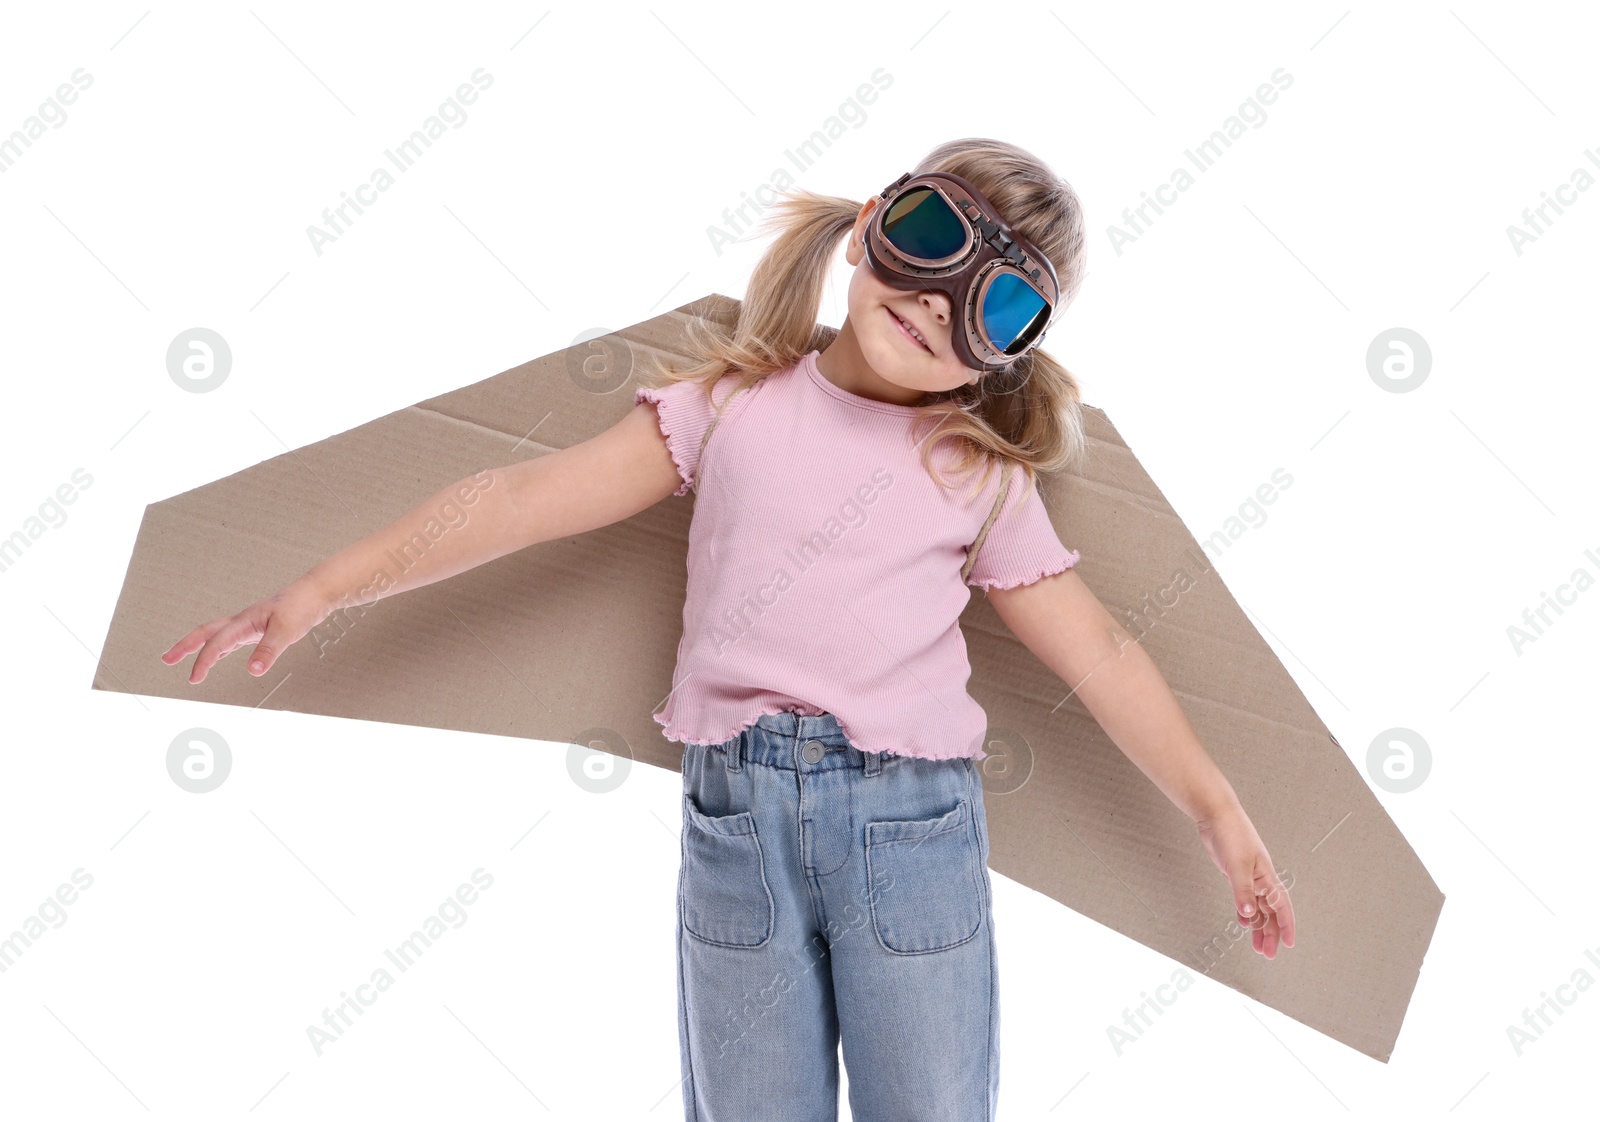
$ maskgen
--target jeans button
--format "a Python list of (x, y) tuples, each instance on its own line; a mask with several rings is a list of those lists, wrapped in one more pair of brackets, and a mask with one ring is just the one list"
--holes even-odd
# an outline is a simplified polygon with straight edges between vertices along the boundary
[(821, 760), (825, 753), (825, 746), (818, 740), (809, 740), (802, 746), (802, 758), (808, 763), (814, 764)]

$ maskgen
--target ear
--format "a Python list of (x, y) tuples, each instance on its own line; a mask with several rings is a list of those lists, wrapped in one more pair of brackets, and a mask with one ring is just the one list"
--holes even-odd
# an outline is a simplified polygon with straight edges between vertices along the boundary
[(852, 266), (858, 265), (865, 257), (866, 220), (879, 200), (874, 196), (862, 206), (854, 226), (847, 240), (846, 253), (846, 262)]

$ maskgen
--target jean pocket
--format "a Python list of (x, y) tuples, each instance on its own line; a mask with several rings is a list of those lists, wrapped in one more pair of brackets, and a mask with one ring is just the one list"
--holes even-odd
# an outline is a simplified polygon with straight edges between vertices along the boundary
[(708, 816), (697, 805), (691, 792), (682, 795), (685, 809), (682, 864), (679, 886), (680, 919), (685, 929), (699, 940), (719, 946), (753, 948), (764, 946), (772, 937), (774, 920), (774, 901), (765, 876), (763, 855), (753, 813), (747, 811), (721, 816)]
[(975, 936), (983, 920), (983, 895), (977, 872), (979, 855), (971, 824), (970, 803), (964, 798), (952, 810), (932, 818), (869, 822), (866, 826), (867, 883), (880, 886), (870, 899), (876, 937), (884, 948), (896, 954), (930, 953), (961, 945)]

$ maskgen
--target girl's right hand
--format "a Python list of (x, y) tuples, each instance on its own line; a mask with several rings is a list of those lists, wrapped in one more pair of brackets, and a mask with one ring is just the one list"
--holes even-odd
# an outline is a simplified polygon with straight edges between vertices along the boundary
[(329, 612), (324, 598), (311, 584), (301, 580), (253, 604), (231, 617), (220, 617), (195, 628), (160, 656), (164, 664), (174, 665), (191, 652), (200, 650), (189, 675), (190, 685), (202, 682), (213, 665), (232, 651), (259, 639), (248, 665), (249, 672), (258, 677), (270, 670), (280, 654), (324, 619)]

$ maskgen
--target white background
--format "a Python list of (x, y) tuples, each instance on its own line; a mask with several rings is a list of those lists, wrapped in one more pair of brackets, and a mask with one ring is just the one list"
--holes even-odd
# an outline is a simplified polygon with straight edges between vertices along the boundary
[[(20, 1118), (681, 1117), (673, 951), (679, 776), (640, 765), (606, 798), (576, 788), (558, 745), (92, 691), (88, 688), (145, 505), (712, 291), (739, 297), (764, 242), (716, 251), (708, 234), (880, 68), (894, 80), (797, 182), (862, 202), (949, 137), (992, 135), (1030, 148), (1076, 186), (1090, 218), (1090, 279), (1049, 343), (1113, 420), (1197, 538), (1210, 536), (1280, 467), (1295, 482), (1217, 566), (1358, 767), (1381, 729), (1412, 728), (1431, 746), (1432, 772), (1412, 794), (1377, 793), (1448, 898), (1391, 1062), (1385, 1066), (1203, 977), (1119, 1057), (1106, 1030), (1173, 972), (1174, 962), (996, 875), (1003, 1015), (1002, 1119), (1174, 1114), (1496, 1118), (1591, 1099), (1600, 994), (1588, 989), (1519, 1057), (1506, 1030), (1600, 952), (1592, 860), (1597, 738), (1591, 718), (1600, 596), (1592, 587), (1519, 654), (1506, 631), (1600, 552), (1588, 439), (1595, 425), (1594, 274), (1600, 190), (1587, 191), (1518, 255), (1506, 232), (1600, 150), (1593, 21), (1585, 5), (1069, 6), (602, 6), (8, 5), (0, 27), (0, 136), (18, 128), (80, 67), (94, 82), (0, 177), (0, 289), (6, 405), (0, 536), (16, 530), (79, 467), (94, 484), (0, 579), (6, 730), (0, 786), (0, 937), (13, 930), (80, 867), (94, 882), (0, 979), (0, 1115)], [(318, 1058), (305, 1033), (479, 866), (495, 878), (456, 928)], [(305, 233), (480, 66), (495, 80), (450, 132), (319, 257)], [(1281, 67), (1294, 83), (1192, 188), (1119, 254), (1109, 231)], [(182, 792), (165, 773), (168, 741), (193, 724), (218, 729), (235, 753), (230, 780), (205, 797)], [(169, 341), (199, 324), (229, 340), (235, 367), (218, 391), (185, 393), (164, 369)], [(1368, 344), (1397, 325), (1427, 339), (1434, 365), (1416, 391), (1388, 393), (1366, 371)], [(847, 273), (842, 257), (823, 320), (838, 325)], [(1327, 936), (1307, 921), (1293, 956)], [(242, 652), (214, 672), (244, 674)]]

